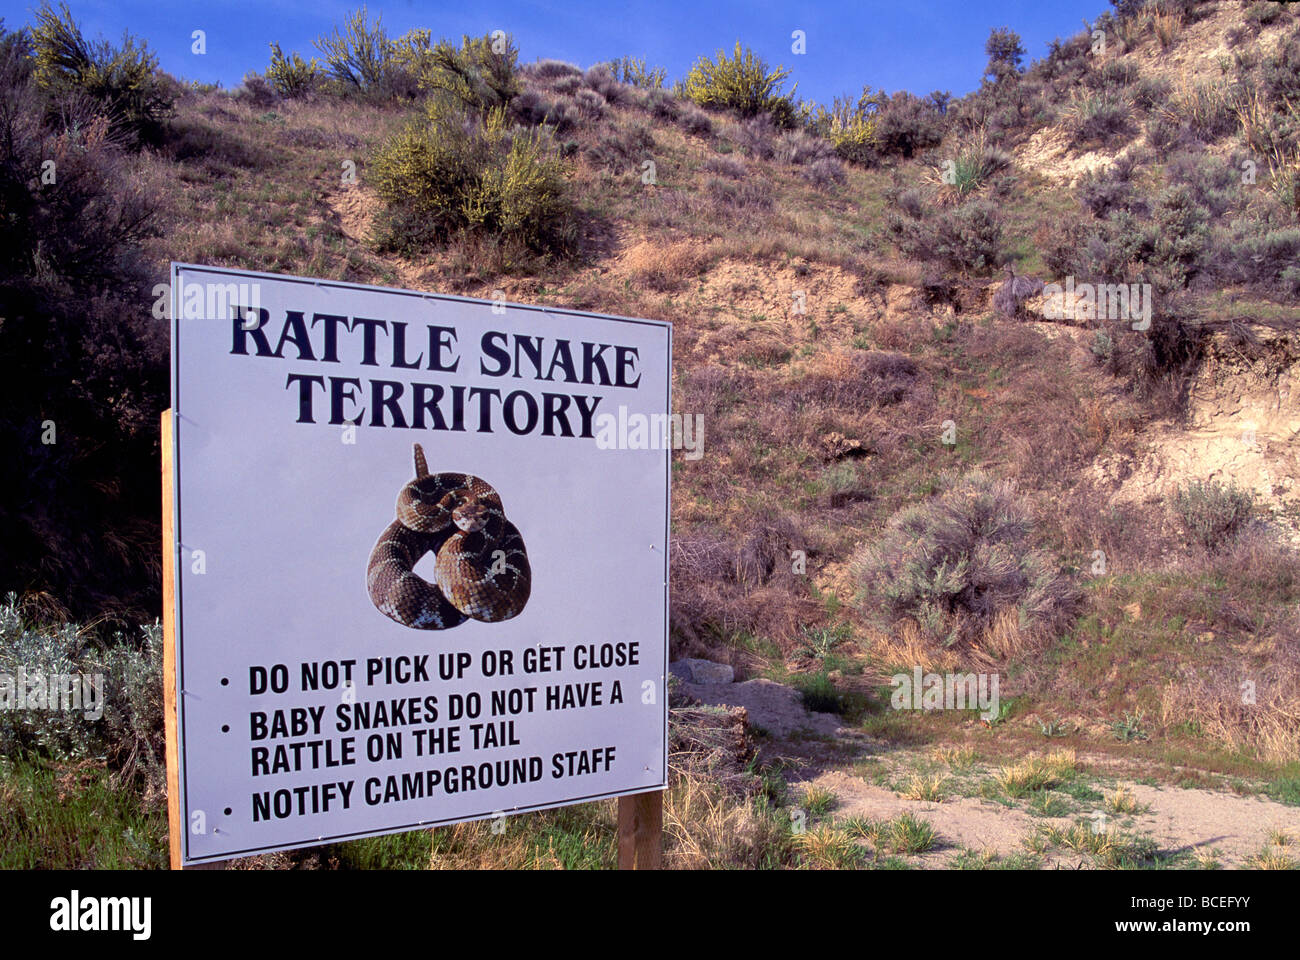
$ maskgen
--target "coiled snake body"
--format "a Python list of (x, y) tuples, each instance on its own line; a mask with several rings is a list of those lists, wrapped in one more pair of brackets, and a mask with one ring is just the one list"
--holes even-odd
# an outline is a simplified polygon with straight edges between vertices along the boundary
[[(375, 608), (397, 622), (414, 629), (448, 629), (470, 618), (486, 622), (506, 620), (520, 614), (530, 595), (531, 573), (521, 533), (506, 518), (498, 493), (479, 477), (457, 473), (429, 474), (422, 447), (414, 444), (416, 478), (404, 485), (397, 498), (395, 521), (384, 530), (371, 553), (367, 568), (367, 589)], [(436, 582), (430, 583), (413, 572), (414, 565), (429, 552), (436, 553)]]

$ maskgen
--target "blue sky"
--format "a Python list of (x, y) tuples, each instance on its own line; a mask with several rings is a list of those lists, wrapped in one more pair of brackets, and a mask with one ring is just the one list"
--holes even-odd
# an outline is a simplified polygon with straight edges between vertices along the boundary
[[(543, 57), (587, 64), (627, 54), (667, 68), (670, 81), (681, 77), (699, 54), (732, 47), (739, 38), (770, 62), (791, 67), (800, 97), (825, 102), (837, 94), (858, 94), (864, 84), (923, 93), (944, 88), (959, 96), (977, 86), (986, 58), (982, 48), (990, 27), (1009, 26), (1019, 33), (1031, 59), (1042, 56), (1050, 39), (1071, 35), (1110, 6), (1103, 0), (935, 0), (925, 3), (838, 0), (826, 3), (714, 0), (620, 3), (589, 0), (428, 2), (421, 0), (386, 0), (367, 4), (371, 17), (379, 13), (391, 36), (415, 27), (428, 27), (436, 37), (506, 30), (514, 36), (524, 62)], [(155, 0), (71, 0), (68, 6), (86, 34), (118, 41), (125, 29), (147, 40), (165, 69), (181, 77), (235, 86), (246, 72), (266, 68), (269, 41), (278, 41), (285, 50), (313, 53), (312, 41), (360, 4), (343, 0), (208, 0), (202, 3), (162, 3)], [(35, 1), (0, 0), (0, 13), (9, 29), (31, 22)], [(207, 53), (201, 57), (191, 52), (193, 30), (205, 30)], [(791, 33), (804, 30), (808, 52), (793, 55)]]

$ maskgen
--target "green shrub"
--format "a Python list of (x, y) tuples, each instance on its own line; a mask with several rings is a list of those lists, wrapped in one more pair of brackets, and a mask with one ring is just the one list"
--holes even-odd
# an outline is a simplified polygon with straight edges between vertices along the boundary
[(891, 215), (886, 224), (900, 250), (908, 257), (939, 264), (946, 268), (964, 272), (986, 271), (996, 265), (1001, 256), (1002, 221), (995, 205), (988, 200), (974, 199), (953, 207), (932, 208), (916, 205), (905, 216)]
[(1026, 52), (1017, 33), (1005, 27), (992, 29), (986, 43), (986, 52), (989, 57), (985, 72), (985, 79), (995, 84), (1002, 84), (1013, 82), (1019, 78), (1022, 58)]
[(876, 134), (876, 119), (873, 110), (865, 109), (861, 102), (853, 103), (842, 97), (836, 97), (829, 110), (821, 105), (817, 106), (809, 120), (809, 128), (829, 141), (840, 159), (863, 166), (874, 166), (880, 160), (880, 147)]
[(645, 59), (626, 57), (611, 61), (609, 66), (615, 78), (621, 83), (646, 89), (658, 90), (663, 88), (666, 78), (666, 70), (662, 67), (647, 68)]
[(1215, 550), (1226, 545), (1236, 538), (1254, 515), (1254, 495), (1232, 483), (1223, 483), (1212, 480), (1207, 482), (1196, 481), (1175, 491), (1173, 502), (1175, 510), (1188, 536), (1209, 550)]
[(510, 37), (463, 37), (459, 47), (446, 39), (429, 48), (426, 31), (416, 31), (408, 51), (399, 55), (399, 59), (411, 64), (421, 88), (435, 97), (484, 118), (492, 111), (508, 107), (523, 89), (518, 74), (518, 51)]
[(1041, 635), (1062, 623), (1075, 594), (1054, 563), (1031, 544), (1032, 522), (1027, 506), (1010, 485), (977, 472), (969, 475), (932, 500), (894, 515), (877, 543), (857, 553), (850, 568), (860, 587), (858, 600), (865, 610), (883, 610), (886, 623), (909, 617), (931, 639), (946, 647), (975, 640), (1005, 611), (1017, 611), (1022, 630)]
[(1132, 177), (1135, 166), (1127, 156), (1118, 159), (1115, 163), (1098, 167), (1083, 174), (1076, 188), (1081, 205), (1096, 217), (1105, 218), (1112, 211), (1129, 210), (1135, 199)]
[(274, 89), (282, 96), (290, 98), (302, 97), (312, 92), (317, 86), (321, 78), (318, 60), (314, 58), (306, 62), (295, 52), (289, 57), (285, 57), (278, 43), (272, 42), (270, 46), (271, 50), (271, 61), (266, 72), (266, 78)]
[(1210, 217), (1216, 220), (1224, 215), (1241, 197), (1241, 168), (1235, 157), (1224, 158), (1205, 151), (1185, 151), (1170, 156), (1166, 164), (1165, 172), (1170, 183), (1186, 185), (1192, 202), (1205, 210)]
[(1246, 21), (1262, 27), (1272, 24), (1287, 14), (1287, 7), (1281, 3), (1264, 0), (1257, 0), (1248, 5), (1245, 15)]
[(737, 41), (733, 56), (729, 58), (724, 50), (719, 50), (715, 60), (701, 55), (682, 83), (682, 93), (689, 99), (706, 108), (734, 110), (746, 118), (764, 114), (769, 114), (777, 126), (790, 127), (794, 121), (793, 88), (789, 94), (780, 93), (785, 80), (790, 74), (789, 70), (780, 66), (771, 70), (767, 63)]
[(325, 65), (331, 78), (344, 87), (359, 90), (367, 90), (381, 87), (386, 79), (393, 50), (393, 45), (381, 23), (381, 17), (377, 17), (373, 24), (368, 23), (366, 7), (347, 15), (341, 30), (337, 26), (328, 34), (321, 35), (313, 42), (323, 56)]
[(1283, 42), (1278, 44), (1273, 53), (1262, 62), (1261, 69), (1263, 87), (1277, 107), (1287, 103), (1300, 107), (1300, 28), (1296, 28)]
[[(155, 232), (156, 198), (96, 103), (83, 96), (55, 103), (36, 86), (25, 45), (0, 32), (0, 317), (0, 450), (0, 491), (0, 588), (51, 593), (79, 615), (102, 615), (158, 605), (158, 412), (167, 404), (166, 324), (154, 319), (149, 308), (152, 285), (165, 278), (142, 256), (141, 243)], [(55, 183), (42, 183), (45, 162), (54, 161)]]
[(17, 709), (0, 711), (0, 754), (7, 756), (35, 754), (56, 759), (106, 759), (122, 779), (141, 778), (148, 789), (160, 790), (165, 778), (162, 687), (162, 631), (159, 623), (142, 629), (142, 639), (137, 645), (119, 634), (104, 645), (90, 643), (76, 624), (41, 630), (25, 623), (12, 592), (0, 607), (0, 674), (17, 677), (21, 670), (30, 687), (33, 678), (43, 678), (48, 685), (51, 675), (101, 677), (102, 716), (88, 718), (85, 708), (75, 710)]
[(942, 94), (933, 94), (925, 99), (903, 90), (887, 96), (883, 90), (873, 94), (866, 90), (860, 102), (863, 109), (871, 110), (874, 118), (874, 137), (882, 155), (910, 158), (920, 151), (937, 146), (942, 140), (946, 127), (945, 114), (941, 111)]
[(1183, 285), (1202, 268), (1209, 246), (1208, 212), (1196, 202), (1192, 190), (1186, 185), (1181, 184), (1166, 188), (1156, 198), (1152, 213), (1150, 262), (1162, 270), (1173, 285)]
[(1079, 146), (1104, 144), (1129, 131), (1131, 109), (1127, 98), (1121, 93), (1104, 91), (1079, 96), (1072, 105), (1067, 115), (1068, 121), (1073, 130), (1073, 142)]
[(418, 246), (470, 235), (502, 241), (509, 246), (537, 252), (568, 253), (575, 240), (574, 207), (559, 152), (545, 129), (526, 131), (508, 126), (504, 109), (491, 110), (485, 119), (433, 102), (425, 120), (409, 126), (378, 148), (372, 166), (377, 193), (391, 208), (386, 243), (397, 247)]
[(35, 14), (36, 24), (31, 31), (36, 81), (44, 89), (60, 99), (74, 94), (88, 97), (109, 119), (116, 131), (133, 141), (153, 141), (158, 139), (164, 121), (171, 115), (174, 98), (173, 84), (157, 70), (157, 58), (144, 44), (127, 35), (119, 49), (103, 41), (90, 42), (85, 39), (66, 5), (61, 3), (58, 13), (44, 0)]
[(1081, 200), (1099, 205), (1093, 209), (1107, 211), (1105, 218), (1089, 223), (1068, 223), (1061, 226), (1059, 237), (1044, 250), (1044, 262), (1056, 273), (1104, 283), (1146, 281), (1162, 292), (1183, 288), (1209, 265), (1211, 240), (1208, 212), (1196, 202), (1195, 190), (1186, 183), (1175, 184), (1160, 191), (1149, 208), (1137, 205), (1126, 185), (1094, 178), (1081, 184)]

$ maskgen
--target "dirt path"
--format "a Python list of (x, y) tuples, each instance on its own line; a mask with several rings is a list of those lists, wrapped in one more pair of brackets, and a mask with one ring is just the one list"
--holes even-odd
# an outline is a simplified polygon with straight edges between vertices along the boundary
[[(1294, 859), (1300, 846), (1300, 809), (1265, 799), (1213, 791), (1123, 783), (1146, 812), (1108, 817), (1122, 833), (1153, 839), (1163, 857), (1184, 852), (1216, 861), (1223, 868), (1240, 868), (1271, 844), (1271, 834), (1280, 830), (1291, 835), (1291, 848), (1284, 851)], [(914, 858), (916, 866), (945, 867), (964, 849), (1006, 857), (1026, 851), (1025, 842), (1041, 825), (1067, 830), (1079, 820), (1078, 812), (1062, 817), (1039, 816), (989, 800), (973, 797), (954, 797), (939, 803), (911, 800), (839, 769), (793, 784), (797, 792), (811, 785), (833, 792), (837, 800), (833, 812), (834, 820), (862, 817), (873, 820), (889, 820), (908, 812), (932, 824), (939, 838), (933, 850)], [(1056, 848), (1044, 855), (1044, 867), (1072, 868), (1090, 865), (1088, 856)]]
[[(908, 813), (928, 822), (938, 834), (930, 851), (908, 859), (913, 866), (941, 869), (968, 852), (1005, 858), (1028, 852), (1024, 842), (1045, 827), (1066, 831), (1083, 820), (1124, 835), (1152, 842), (1163, 860), (1183, 853), (1195, 857), (1190, 866), (1250, 867), (1252, 858), (1270, 848), (1293, 861), (1300, 859), (1300, 808), (1267, 799), (1221, 791), (1141, 784), (1107, 775), (1105, 758), (1079, 756), (1079, 782), (1093, 789), (1092, 797), (1112, 795), (1121, 787), (1133, 797), (1134, 813), (1107, 813), (1104, 822), (1096, 819), (1106, 802), (1100, 799), (1078, 801), (1063, 793), (1058, 799), (1068, 809), (1058, 816), (1040, 815), (1028, 810), (1028, 800), (1009, 801), (951, 794), (940, 802), (913, 800), (867, 779), (854, 766), (863, 760), (896, 764), (895, 773), (904, 773), (920, 755), (896, 748), (847, 726), (836, 715), (808, 712), (795, 689), (763, 678), (740, 683), (682, 684), (683, 692), (702, 703), (746, 708), (752, 730), (760, 735), (760, 755), (785, 761), (794, 805), (812, 787), (835, 796), (828, 819), (839, 823), (854, 817), (883, 822)], [(1043, 867), (1079, 868), (1095, 863), (1087, 854), (1051, 845), (1040, 850)], [(996, 766), (953, 779), (967, 786), (992, 779)], [(1277, 834), (1289, 835), (1287, 847), (1273, 846)]]

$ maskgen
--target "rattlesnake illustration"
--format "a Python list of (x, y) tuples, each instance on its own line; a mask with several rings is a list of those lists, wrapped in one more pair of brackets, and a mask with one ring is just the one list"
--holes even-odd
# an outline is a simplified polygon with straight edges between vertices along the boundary
[[(422, 447), (414, 444), (416, 477), (402, 487), (396, 502), (396, 520), (385, 529), (371, 553), (367, 567), (367, 589), (375, 608), (397, 622), (414, 629), (445, 629), (457, 626), (469, 618), (487, 622), (506, 620), (521, 613), (530, 595), (531, 573), (521, 533), (506, 518), (499, 494), (479, 477), (460, 473), (429, 473)], [(430, 551), (436, 554), (436, 583), (430, 583), (413, 572), (414, 565)]]

